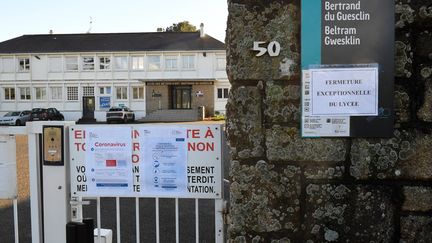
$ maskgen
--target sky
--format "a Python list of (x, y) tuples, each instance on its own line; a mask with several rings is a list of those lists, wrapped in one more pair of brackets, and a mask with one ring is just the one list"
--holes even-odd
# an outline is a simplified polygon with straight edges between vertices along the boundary
[(86, 33), (90, 27), (90, 20), (92, 21), (90, 33), (99, 33), (138, 32), (154, 32), (159, 27), (165, 28), (181, 21), (188, 21), (199, 29), (200, 23), (204, 23), (204, 29), (205, 33), (223, 42), (225, 38), (226, 23), (228, 13), (226, 0), (109, 0), (1, 0), (0, 7), (0, 42), (27, 34), (48, 34), (51, 29), (54, 34), (79, 33)]

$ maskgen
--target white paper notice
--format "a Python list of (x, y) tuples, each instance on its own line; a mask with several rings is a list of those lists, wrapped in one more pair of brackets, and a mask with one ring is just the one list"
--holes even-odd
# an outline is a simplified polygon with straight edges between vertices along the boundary
[(86, 160), (87, 174), (88, 194), (95, 196), (125, 195), (130, 194), (133, 190), (132, 159), (132, 150), (131, 146), (132, 142), (130, 127), (88, 127), (86, 141), (87, 149)]
[(144, 128), (139, 132), (142, 134), (140, 143), (145, 147), (141, 151), (142, 163), (143, 169), (140, 170), (141, 184), (144, 192), (159, 196), (170, 195), (174, 195), (178, 196), (187, 195), (187, 146), (186, 131), (177, 126), (149, 126)]
[(311, 97), (311, 109), (310, 111), (312, 116), (378, 116), (378, 67), (354, 67), (352, 68), (332, 68), (310, 69)]
[(319, 137), (323, 136), (328, 137), (346, 137), (350, 135), (350, 116), (311, 116), (311, 85), (310, 74), (309, 70), (303, 70), (302, 75), (302, 110), (302, 137)]

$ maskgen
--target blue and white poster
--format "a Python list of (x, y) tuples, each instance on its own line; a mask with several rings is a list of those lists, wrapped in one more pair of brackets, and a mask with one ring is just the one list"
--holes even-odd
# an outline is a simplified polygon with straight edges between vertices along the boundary
[(141, 186), (146, 193), (160, 196), (167, 195), (171, 195), (181, 196), (187, 194), (187, 148), (186, 131), (177, 126), (162, 127), (154, 126), (149, 126), (140, 131), (142, 135), (141, 142), (144, 146), (141, 155), (143, 159), (142, 169), (140, 170), (141, 176)]
[(112, 97), (99, 97), (99, 105), (101, 109), (110, 108), (111, 104), (110, 99)]

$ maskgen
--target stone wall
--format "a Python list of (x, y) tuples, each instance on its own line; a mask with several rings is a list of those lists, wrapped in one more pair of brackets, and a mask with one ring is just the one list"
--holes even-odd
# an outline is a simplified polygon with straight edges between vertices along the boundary
[[(227, 69), (232, 88), (227, 108), (227, 133), (231, 149), (232, 161), (230, 174), (231, 186), (228, 237), (231, 242), (432, 242), (432, 37), (432, 0), (396, 0), (395, 86), (394, 99), (396, 119), (394, 137), (385, 139), (329, 138), (317, 139), (303, 139), (300, 135), (300, 42), (300, 0), (228, 0), (229, 12), (226, 42), (227, 46)], [(264, 56), (257, 58), (251, 49), (253, 41), (279, 41), (282, 48), (280, 55), (276, 57)]]

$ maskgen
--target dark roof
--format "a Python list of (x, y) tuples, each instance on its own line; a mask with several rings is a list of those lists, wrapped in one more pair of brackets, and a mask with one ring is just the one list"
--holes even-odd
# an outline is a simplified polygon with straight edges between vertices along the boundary
[(46, 53), (69, 52), (100, 52), (145, 51), (180, 51), (203, 50), (224, 50), (226, 46), (222, 42), (210, 36), (206, 35), (201, 38), (199, 32), (150, 32), (146, 33), (118, 33), (72, 34), (56, 34), (34, 35), (26, 35), (5, 41), (0, 43), (0, 53)]

